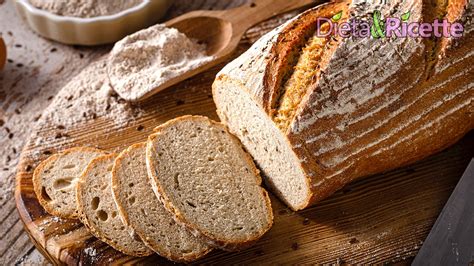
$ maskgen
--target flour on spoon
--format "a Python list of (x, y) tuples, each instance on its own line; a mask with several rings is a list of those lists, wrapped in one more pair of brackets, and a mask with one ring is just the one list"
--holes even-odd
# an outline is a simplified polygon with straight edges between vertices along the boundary
[(199, 67), (213, 59), (213, 56), (206, 56), (206, 47), (195, 40), (190, 39), (184, 34), (173, 28), (168, 28), (162, 24), (158, 24), (128, 36), (116, 43), (109, 57), (107, 70), (111, 85), (116, 92), (123, 98), (130, 101), (137, 100), (149, 92), (170, 80)]

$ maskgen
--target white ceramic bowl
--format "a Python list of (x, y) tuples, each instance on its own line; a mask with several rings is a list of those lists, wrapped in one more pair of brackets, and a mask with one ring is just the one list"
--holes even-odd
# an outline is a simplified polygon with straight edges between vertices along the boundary
[(29, 0), (15, 0), (16, 7), (18, 12), (26, 21), (31, 28), (43, 37), (67, 44), (88, 45), (97, 45), (111, 43), (115, 42), (132, 33), (149, 26), (160, 20), (165, 14), (172, 2), (171, 0), (144, 0), (138, 5), (113, 15), (102, 16), (89, 18), (84, 18), (60, 16), (37, 8), (30, 4)]

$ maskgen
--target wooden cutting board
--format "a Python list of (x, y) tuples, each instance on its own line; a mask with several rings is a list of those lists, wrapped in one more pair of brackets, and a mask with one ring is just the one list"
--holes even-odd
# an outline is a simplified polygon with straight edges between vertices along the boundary
[[(405, 261), (416, 254), (453, 189), (473, 155), (474, 149), (474, 134), (470, 134), (453, 147), (413, 165), (367, 178), (349, 185), (330, 198), (309, 209), (294, 213), (272, 196), (275, 221), (273, 228), (254, 246), (240, 253), (213, 252), (198, 263), (239, 264), (309, 263), (377, 263)], [(123, 255), (90, 235), (79, 221), (59, 219), (45, 212), (36, 199), (32, 186), (32, 174), (35, 167), (51, 154), (75, 146), (92, 146), (111, 151), (118, 151), (134, 143), (146, 140), (154, 127), (172, 118), (186, 114), (198, 114), (217, 119), (210, 89), (215, 75), (222, 65), (177, 85), (156, 95), (137, 106), (129, 107), (139, 110), (140, 115), (130, 117), (127, 123), (119, 123), (106, 112), (94, 116), (92, 120), (82, 119), (86, 114), (64, 110), (57, 111), (54, 105), (60, 101), (54, 101), (42, 117), (47, 117), (55, 112), (63, 112), (76, 123), (67, 127), (46, 119), (41, 119), (32, 131), (32, 135), (24, 149), (18, 168), (15, 196), (17, 207), (26, 230), (37, 247), (54, 263), (80, 264), (129, 263), (171, 264), (157, 255), (145, 258), (135, 258)], [(249, 47), (249, 43), (283, 21), (275, 19), (252, 30), (241, 43), (239, 50), (234, 57)], [(75, 87), (69, 87), (62, 90), (57, 97), (66, 97)], [(67, 98), (74, 103), (81, 98)]]

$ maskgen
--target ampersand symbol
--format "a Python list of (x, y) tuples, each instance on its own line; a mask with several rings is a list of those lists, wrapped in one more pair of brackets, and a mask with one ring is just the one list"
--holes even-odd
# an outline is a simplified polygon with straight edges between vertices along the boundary
[(384, 38), (385, 36), (385, 23), (382, 19), (381, 21), (381, 12), (377, 10), (373, 12), (373, 23), (371, 27), (371, 34), (373, 38)]

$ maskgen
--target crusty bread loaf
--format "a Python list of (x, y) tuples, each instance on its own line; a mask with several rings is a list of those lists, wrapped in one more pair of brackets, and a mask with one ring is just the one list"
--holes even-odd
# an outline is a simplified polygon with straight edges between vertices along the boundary
[(116, 204), (112, 195), (112, 175), (111, 171), (117, 154), (109, 154), (97, 158), (91, 161), (84, 171), (77, 185), (77, 199), (79, 215), (80, 219), (92, 234), (115, 249), (131, 256), (147, 256), (153, 253), (141, 240), (138, 236), (132, 234), (123, 222)]
[(147, 172), (146, 159), (146, 143), (139, 143), (131, 146), (125, 150), (116, 158), (112, 172), (112, 176), (113, 196), (125, 223), (132, 228), (138, 234), (145, 244), (157, 253), (171, 260), (181, 262), (188, 262), (193, 261), (205, 255), (213, 249), (201, 240), (194, 236), (183, 226), (175, 222), (171, 213), (167, 211), (155, 195), (150, 185)]
[[(239, 138), (262, 170), (266, 182), (276, 194), (294, 210), (299, 210), (325, 198), (355, 179), (408, 164), (441, 150), (455, 142), (474, 127), (473, 110), (474, 91), (473, 86), (474, 66), (472, 13), (473, 1), (451, 1), (446, 5), (441, 1), (391, 1), (385, 4), (372, 1), (357, 1), (331, 2), (309, 10), (263, 37), (244, 54), (224, 68), (218, 75), (213, 86), (213, 95), (221, 121)], [(333, 35), (331, 40), (318, 40), (311, 37), (315, 30), (315, 22), (318, 17), (330, 18), (342, 10), (342, 20), (369, 18), (378, 9), (384, 17), (401, 17), (407, 10), (411, 12), (409, 22), (432, 22), (435, 17), (442, 16), (453, 22), (461, 21), (466, 29), (462, 38), (343, 38)]]
[(271, 204), (267, 193), (260, 185), (261, 179), (251, 157), (245, 152), (238, 139), (231, 135), (223, 125), (204, 117), (196, 116), (185, 116), (170, 121), (158, 127), (153, 135), (149, 137), (147, 144), (147, 166), (153, 189), (166, 208), (175, 215), (176, 220), (213, 245), (222, 249), (230, 251), (241, 249), (251, 245), (270, 229), (273, 219)]
[(38, 165), (33, 174), (33, 180), (34, 190), (40, 203), (46, 211), (53, 215), (65, 218), (77, 218), (76, 189), (76, 185), (83, 171), (91, 160), (99, 156), (105, 155), (106, 151), (85, 147), (67, 149), (61, 153), (53, 155)]

